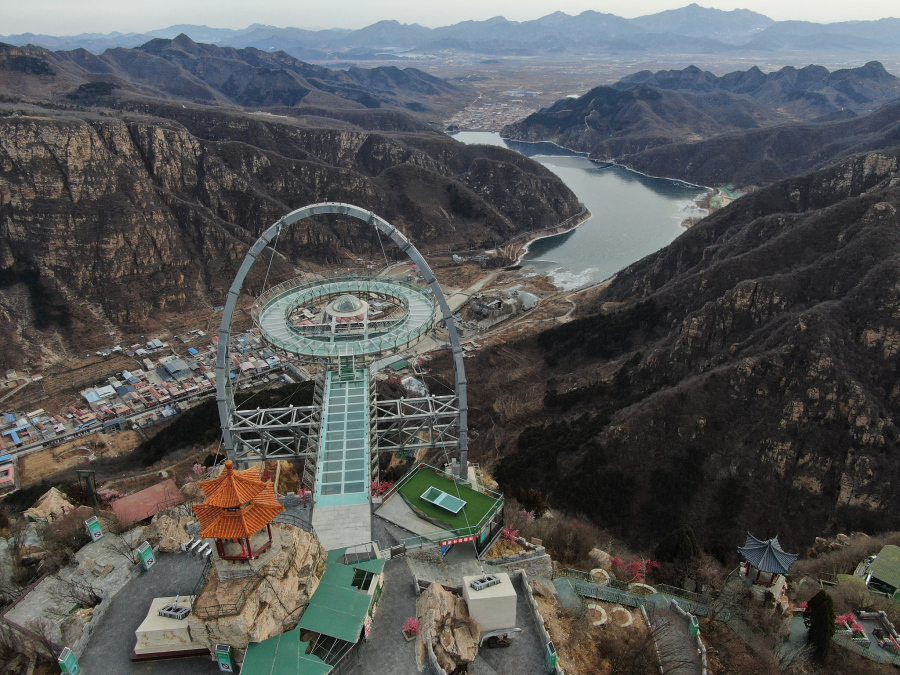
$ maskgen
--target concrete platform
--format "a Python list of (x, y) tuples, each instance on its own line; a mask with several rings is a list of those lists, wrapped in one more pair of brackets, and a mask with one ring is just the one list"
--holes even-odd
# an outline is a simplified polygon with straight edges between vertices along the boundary
[(323, 507), (317, 506), (313, 509), (312, 523), (318, 537), (324, 548), (328, 550), (365, 543), (372, 541), (371, 510), (369, 503), (352, 505)]
[(416, 535), (423, 536), (433, 533), (444, 531), (440, 527), (419, 517), (404, 500), (400, 493), (396, 492), (379, 507), (377, 513), (379, 517)]

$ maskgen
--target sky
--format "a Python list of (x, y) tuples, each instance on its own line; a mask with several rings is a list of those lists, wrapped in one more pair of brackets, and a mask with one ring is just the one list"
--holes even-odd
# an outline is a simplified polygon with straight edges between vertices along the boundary
[[(57, 35), (70, 35), (85, 32), (142, 32), (178, 24), (199, 24), (223, 28), (243, 28), (254, 23), (305, 28), (360, 28), (386, 18), (433, 27), (448, 25), (469, 19), (482, 20), (496, 16), (518, 21), (535, 19), (556, 11), (577, 14), (588, 9), (630, 18), (685, 6), (690, 0), (502, 0), (456, 0), (449, 2), (414, 0), (267, 0), (261, 3), (239, 0), (77, 0), (0, 0), (0, 34), (30, 33)], [(712, 1), (699, 2), (702, 6), (730, 10), (740, 7), (764, 14), (776, 20), (804, 20), (822, 22), (875, 19), (900, 15), (900, 3), (895, 0), (737, 0), (740, 4)]]

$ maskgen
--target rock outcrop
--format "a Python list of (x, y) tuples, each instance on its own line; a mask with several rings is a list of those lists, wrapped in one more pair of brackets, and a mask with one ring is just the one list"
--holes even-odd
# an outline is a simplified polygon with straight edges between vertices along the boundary
[(177, 552), (181, 550), (181, 544), (186, 543), (192, 539), (187, 530), (187, 523), (196, 522), (196, 518), (185, 513), (164, 511), (155, 515), (151, 521), (151, 526), (154, 531), (154, 535), (159, 544), (159, 549), (164, 552)]
[(433, 583), (422, 593), (417, 601), (417, 616), (420, 627), (416, 642), (417, 662), (421, 670), (427, 659), (428, 645), (432, 648), (438, 664), (448, 673), (453, 673), (461, 665), (473, 662), (477, 654), (481, 629), (478, 623), (470, 617), (465, 600), (446, 590), (437, 583)]
[(315, 591), (324, 568), (325, 551), (315, 536), (293, 526), (276, 523), (271, 526), (287, 535), (282, 537), (282, 552), (254, 577), (224, 582), (218, 578), (215, 566), (211, 567), (207, 581), (197, 599), (189, 619), (192, 640), (213, 648), (216, 643), (230, 644), (236, 650), (240, 661), (249, 642), (259, 642), (280, 634), (296, 626), (309, 599)]

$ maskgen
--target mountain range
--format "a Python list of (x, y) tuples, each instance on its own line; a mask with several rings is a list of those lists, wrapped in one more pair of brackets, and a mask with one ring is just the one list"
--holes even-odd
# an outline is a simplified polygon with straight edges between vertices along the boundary
[(139, 33), (84, 34), (69, 36), (23, 34), (0, 36), (1, 41), (21, 46), (31, 44), (55, 50), (85, 49), (97, 54), (114, 47), (136, 47), (155, 38), (171, 39), (183, 33), (195, 40), (235, 48), (253, 47), (265, 51), (284, 51), (293, 56), (308, 60), (370, 58), (407, 52), (425, 53), (455, 51), (492, 55), (500, 54), (621, 53), (720, 53), (724, 54), (767, 53), (789, 50), (799, 51), (897, 54), (900, 50), (900, 19), (887, 18), (873, 21), (851, 21), (826, 24), (803, 21), (777, 21), (749, 10), (724, 11), (691, 4), (682, 8), (630, 19), (590, 10), (573, 17), (560, 11), (531, 21), (517, 22), (498, 17), (482, 21), (464, 21), (449, 26), (434, 28), (385, 20), (357, 30), (307, 30), (299, 28), (253, 25), (241, 30), (211, 28), (207, 26), (181, 25)]
[(55, 96), (68, 96), (69, 100), (89, 103), (99, 98), (108, 105), (114, 99), (132, 95), (184, 100), (207, 104), (230, 104), (244, 107), (315, 106), (322, 108), (401, 108), (429, 114), (458, 109), (460, 98), (468, 95), (468, 88), (461, 84), (453, 84), (413, 68), (400, 69), (392, 66), (369, 69), (357, 68), (334, 70), (303, 62), (283, 52), (266, 53), (250, 47), (241, 49), (196, 43), (182, 34), (172, 39), (157, 38), (133, 49), (113, 48), (98, 56), (84, 49), (52, 52), (40, 47), (18, 47), (0, 44), (0, 91), (8, 95), (44, 99)]
[(693, 66), (680, 70), (635, 72), (611, 86), (596, 87), (580, 97), (563, 99), (503, 129), (503, 137), (528, 142), (551, 141), (568, 148), (590, 153), (593, 158), (618, 161), (643, 172), (712, 185), (734, 182), (743, 186), (759, 185), (822, 166), (830, 161), (860, 151), (896, 146), (900, 124), (900, 79), (886, 71), (881, 63), (872, 61), (861, 67), (831, 71), (821, 66), (787, 67), (766, 74), (757, 67), (718, 76)]

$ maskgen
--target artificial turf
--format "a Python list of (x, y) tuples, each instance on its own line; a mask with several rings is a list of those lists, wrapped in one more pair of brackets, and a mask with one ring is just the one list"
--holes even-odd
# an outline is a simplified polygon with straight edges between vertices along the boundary
[[(438, 474), (426, 467), (417, 470), (399, 490), (409, 502), (428, 516), (449, 525), (448, 529), (457, 530), (478, 525), (484, 516), (501, 500), (454, 482), (442, 474)], [(435, 487), (453, 496), (458, 496), (467, 503), (457, 514), (425, 501), (421, 497), (429, 487)]]

